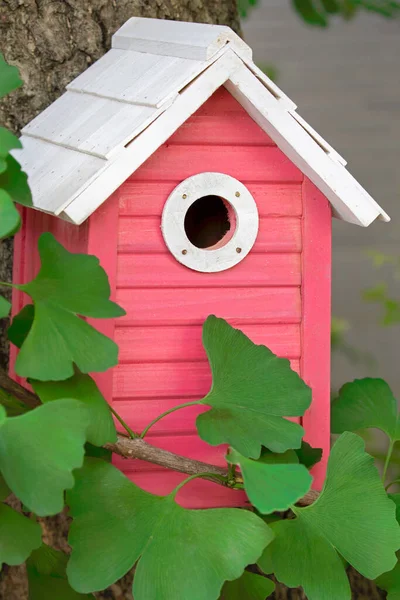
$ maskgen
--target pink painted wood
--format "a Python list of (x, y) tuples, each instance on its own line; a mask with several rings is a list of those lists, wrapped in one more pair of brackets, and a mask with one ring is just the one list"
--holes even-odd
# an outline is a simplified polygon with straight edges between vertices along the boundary
[[(330, 211), (325, 199), (262, 131), (225, 89), (221, 89), (132, 176), (119, 189), (89, 220), (89, 224), (79, 228), (44, 214), (25, 210), (25, 223), (15, 242), (15, 280), (26, 282), (37, 272), (39, 262), (35, 248), (38, 235), (45, 230), (51, 231), (71, 250), (96, 254), (109, 275), (112, 295), (127, 311), (127, 316), (115, 322), (96, 320), (93, 324), (120, 344), (120, 365), (112, 371), (95, 376), (106, 397), (133, 429), (140, 430), (158, 414), (190, 398), (200, 398), (207, 393), (212, 380), (201, 342), (201, 326), (208, 314), (217, 314), (240, 328), (257, 343), (264, 343), (281, 356), (287, 358), (313, 388), (314, 404), (303, 420), (309, 441), (324, 448), (326, 460), (329, 448), (329, 350)], [(252, 252), (235, 268), (212, 276), (187, 269), (174, 260), (165, 247), (160, 231), (161, 213), (167, 197), (182, 179), (202, 171), (221, 171), (242, 180), (255, 198), (260, 216), (260, 231)], [(178, 453), (223, 465), (224, 448), (210, 448), (195, 436), (195, 417), (205, 408), (191, 407), (171, 415), (156, 425), (149, 434), (152, 442)], [(195, 481), (181, 491), (179, 499), (184, 505), (193, 507), (243, 505), (245, 496), (204, 481)], [(116, 463), (135, 481), (149, 491), (167, 494), (184, 476), (140, 463), (116, 459)], [(13, 297), (14, 313), (22, 307), (25, 300), (18, 291)], [(325, 465), (316, 470), (316, 485), (321, 486)]]
[(324, 481), (330, 448), (330, 336), (331, 314), (331, 208), (325, 196), (306, 178), (303, 185), (303, 252), (302, 256), (303, 272), (302, 301), (303, 301), (301, 375), (313, 391), (313, 401), (311, 407), (303, 418), (307, 441), (312, 445), (323, 449), (323, 460), (314, 468), (314, 488), (321, 489)]

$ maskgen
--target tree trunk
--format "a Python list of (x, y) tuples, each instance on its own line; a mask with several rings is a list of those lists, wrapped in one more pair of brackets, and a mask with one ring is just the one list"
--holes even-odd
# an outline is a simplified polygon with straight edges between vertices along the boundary
[[(235, 0), (0, 0), (0, 49), (7, 61), (19, 67), (25, 85), (0, 102), (0, 123), (16, 132), (58, 97), (69, 82), (105, 53), (109, 49), (111, 36), (130, 16), (139, 16), (223, 24), (228, 25), (240, 34), (240, 27)], [(27, 600), (26, 576), (24, 567), (5, 567), (0, 576), (0, 600)], [(41, 520), (45, 531), (45, 540), (57, 548), (66, 549), (66, 536), (68, 521), (64, 514), (53, 518)], [(131, 574), (105, 592), (95, 597), (112, 600), (131, 600)], [(10, 241), (0, 242), (0, 280), (10, 280), (12, 245)], [(362, 586), (361, 593), (354, 591), (354, 598), (361, 600), (380, 598), (376, 590), (368, 591), (371, 587), (356, 574), (355, 590)], [(288, 591), (280, 585), (273, 597), (277, 600), (305, 600), (302, 592)], [(0, 332), (0, 366), (5, 367), (8, 359), (8, 349), (3, 328)]]

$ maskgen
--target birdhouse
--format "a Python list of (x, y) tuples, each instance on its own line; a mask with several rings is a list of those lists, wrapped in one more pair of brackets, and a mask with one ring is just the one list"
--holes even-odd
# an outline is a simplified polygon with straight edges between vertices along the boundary
[[(376, 219), (388, 221), (389, 217), (348, 172), (345, 160), (297, 114), (296, 106), (253, 62), (251, 49), (229, 27), (132, 17), (113, 37), (112, 49), (67, 86), (67, 91), (23, 129), (23, 149), (13, 152), (29, 176), (35, 210), (24, 209), (24, 225), (15, 242), (14, 280), (22, 284), (36, 275), (40, 263), (35, 249), (40, 233), (50, 231), (71, 251), (97, 255), (109, 276), (113, 298), (125, 308), (127, 315), (114, 321), (96, 321), (94, 326), (115, 340), (120, 347), (119, 366), (96, 377), (104, 395), (133, 429), (141, 431), (155, 416), (177, 404), (203, 397), (209, 390), (212, 376), (201, 341), (202, 323), (213, 313), (239, 328), (257, 344), (265, 344), (278, 355), (287, 358), (313, 391), (313, 404), (302, 420), (308, 443), (324, 449), (324, 460), (315, 471), (316, 487), (321, 486), (329, 449), (330, 375), (331, 216), (365, 227)], [(207, 446), (196, 435), (195, 418), (200, 408), (191, 406), (160, 421), (151, 431), (148, 440), (156, 446), (209, 463), (224, 464), (225, 448)], [(149, 491), (167, 494), (183, 477), (138, 461), (116, 462), (131, 479)], [(237, 505), (238, 493), (199, 479), (184, 488), (183, 502), (190, 507)], [(24, 299), (18, 291), (14, 296), (14, 313), (22, 308)]]

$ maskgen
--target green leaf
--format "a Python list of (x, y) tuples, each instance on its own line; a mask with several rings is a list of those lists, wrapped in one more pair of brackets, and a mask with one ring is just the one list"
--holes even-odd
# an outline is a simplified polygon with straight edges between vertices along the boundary
[(329, 14), (336, 14), (340, 12), (340, 6), (337, 0), (322, 0), (322, 4), (325, 11)]
[(0, 188), (0, 240), (6, 237), (14, 235), (19, 228), (21, 223), (20, 216), (12, 200), (12, 199), (6, 191)]
[(341, 433), (345, 431), (354, 431), (367, 428), (376, 428), (385, 432), (393, 443), (400, 439), (400, 428), (398, 414), (397, 402), (388, 384), (383, 379), (364, 378), (344, 385), (341, 389), (337, 398), (332, 404), (332, 420), (331, 427), (333, 433)]
[(324, 27), (328, 24), (324, 14), (317, 10), (315, 3), (311, 0), (292, 0), (293, 6), (297, 12), (306, 23), (313, 25)]
[(293, 507), (297, 518), (270, 524), (276, 536), (271, 548), (259, 562), (262, 569), (264, 557), (269, 570), (273, 565), (273, 571), (278, 580), (290, 587), (302, 586), (309, 600), (350, 600), (351, 593), (344, 566), (339, 554), (358, 571), (367, 578), (373, 579), (392, 568), (396, 563), (396, 551), (400, 546), (400, 529), (395, 517), (395, 506), (387, 497), (372, 458), (365, 453), (363, 439), (352, 433), (344, 433), (336, 442), (329, 458), (327, 478), (323, 491), (315, 503), (306, 508)]
[(44, 544), (38, 549), (33, 552), (27, 562), (27, 567), (29, 587), (29, 600), (94, 600), (94, 595), (82, 595), (72, 589), (67, 579), (66, 572), (66, 566), (69, 558), (63, 552), (57, 551)]
[(277, 464), (271, 463), (271, 455), (261, 456), (257, 461), (243, 457), (236, 450), (231, 450), (227, 458), (229, 462), (239, 465), (244, 481), (245, 490), (250, 501), (261, 513), (266, 514), (278, 511), (284, 511), (303, 497), (310, 489), (312, 482), (312, 478), (305, 466), (298, 464)]
[(11, 493), (11, 491), (4, 480), (4, 479), (0, 472), (0, 502), (1, 502), (7, 499), (7, 498)]
[(14, 66), (8, 65), (6, 62), (2, 53), (0, 53), (0, 99), (12, 91), (18, 88), (22, 85), (22, 81), (20, 78), (18, 69)]
[(98, 318), (110, 318), (120, 316), (126, 313), (117, 305), (109, 300), (110, 288), (106, 274), (99, 264), (99, 260), (93, 256), (70, 253), (47, 232), (39, 238), (39, 252), (41, 260), (41, 268), (36, 278), (28, 284), (15, 286), (32, 297), (35, 308), (33, 324), (22, 346), (16, 361), (16, 371), (20, 376), (44, 381), (69, 379), (74, 373), (74, 362), (82, 373), (93, 371), (104, 371), (117, 364), (118, 348), (114, 342), (99, 332), (77, 315)]
[(397, 494), (388, 494), (388, 496), (394, 503), (396, 507), (396, 518), (399, 524), (400, 524), (400, 493), (395, 493)]
[(307, 467), (307, 469), (311, 469), (314, 465), (321, 461), (323, 453), (322, 448), (314, 448), (309, 444), (303, 440), (300, 448), (295, 450), (297, 456), (300, 463), (301, 464)]
[(11, 150), (17, 148), (22, 148), (22, 145), (18, 138), (8, 130), (3, 127), (0, 127), (0, 173), (6, 170), (7, 166), (6, 158)]
[(275, 588), (274, 583), (269, 579), (260, 575), (245, 571), (241, 577), (234, 581), (225, 583), (222, 593), (221, 600), (264, 600), (272, 594)]
[(8, 329), (7, 334), (9, 341), (13, 343), (17, 348), (21, 348), (21, 347), (27, 336), (32, 326), (34, 318), (34, 306), (31, 304), (26, 304), (23, 308), (13, 319), (11, 324)]
[(62, 381), (50, 382), (43, 382), (32, 380), (30, 382), (34, 390), (44, 404), (45, 403), (63, 398), (72, 398), (82, 401), (89, 411), (90, 422), (87, 431), (87, 440), (92, 444), (96, 446), (101, 446), (107, 443), (111, 443), (116, 442), (117, 438), (116, 429), (112, 417), (109, 405), (104, 398), (93, 379), (88, 375), (77, 372), (70, 379)]
[(30, 188), (29, 188), (27, 175), (22, 170), (18, 162), (9, 154), (5, 161), (7, 163), (7, 167), (5, 171), (0, 173), (0, 189), (4, 189), (9, 194), (13, 201), (26, 206), (32, 206), (32, 198)]
[(17, 497), (33, 512), (41, 516), (53, 515), (61, 511), (64, 505), (64, 490), (74, 486), (73, 470), (82, 466), (84, 454), (84, 444), (86, 440), (86, 432), (89, 422), (89, 414), (83, 403), (76, 400), (64, 399), (41, 406), (21, 416), (9, 418), (0, 426), (0, 469), (7, 484)]
[(203, 343), (210, 362), (213, 378), (211, 390), (201, 403), (213, 407), (198, 417), (196, 423), (200, 437), (213, 446), (226, 443), (233, 447), (245, 457), (259, 458), (262, 445), (276, 452), (284, 452), (288, 449), (300, 447), (304, 429), (299, 425), (283, 417), (302, 416), (311, 403), (311, 390), (291, 368), (288, 360), (279, 358), (264, 346), (256, 345), (240, 331), (233, 328), (225, 321), (210, 315), (203, 326)]
[(392, 571), (389, 572), (382, 575), (376, 579), (376, 583), (378, 587), (388, 592), (387, 600), (400, 600), (400, 563), (398, 562)]
[(5, 318), (7, 317), (11, 309), (11, 304), (2, 296), (0, 296), (0, 319)]
[(40, 525), (35, 521), (29, 519), (18, 513), (8, 506), (4, 504), (0, 504), (0, 570), (3, 563), (10, 565), (18, 565), (23, 563), (34, 549), (38, 548), (41, 544), (41, 535), (42, 533)]
[[(123, 576), (137, 561), (133, 590), (134, 600), (217, 600), (224, 581), (240, 578), (245, 567), (256, 560), (272, 538), (271, 531), (261, 519), (249, 511), (238, 509), (187, 510), (175, 503), (175, 492), (165, 497), (155, 496), (138, 488), (111, 464), (94, 459), (86, 459), (85, 465), (76, 475), (76, 486), (66, 495), (73, 519), (68, 540), (73, 552), (67, 568), (68, 579), (75, 590), (85, 593), (104, 589)], [(181, 577), (183, 564), (185, 568), (185, 577)]]

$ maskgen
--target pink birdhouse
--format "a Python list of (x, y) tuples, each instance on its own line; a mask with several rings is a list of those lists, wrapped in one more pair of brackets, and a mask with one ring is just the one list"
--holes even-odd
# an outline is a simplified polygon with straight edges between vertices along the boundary
[[(265, 344), (278, 355), (287, 358), (313, 391), (313, 404), (302, 420), (308, 442), (324, 449), (324, 459), (315, 470), (315, 486), (320, 488), (329, 451), (330, 375), (331, 216), (366, 227), (377, 218), (386, 221), (390, 219), (346, 169), (346, 161), (297, 114), (295, 105), (252, 61), (252, 51), (231, 29), (221, 26), (132, 18), (114, 35), (111, 50), (68, 85), (65, 93), (23, 129), (23, 149), (14, 152), (29, 176), (35, 210), (24, 209), (24, 225), (15, 242), (14, 280), (24, 284), (38, 271), (37, 239), (42, 232), (50, 231), (71, 251), (97, 255), (110, 278), (113, 298), (125, 308), (127, 315), (115, 321), (96, 321), (93, 325), (119, 343), (120, 365), (95, 377), (106, 397), (134, 430), (141, 430), (158, 414), (180, 403), (203, 397), (210, 389), (211, 373), (201, 341), (201, 327), (207, 316), (213, 313), (239, 328), (257, 344)], [(160, 421), (151, 431), (151, 444), (209, 463), (224, 464), (225, 448), (207, 446), (196, 435), (195, 418), (200, 408), (191, 406)], [(184, 476), (122, 458), (117, 464), (130, 477), (149, 492), (168, 493)], [(235, 505), (242, 501), (237, 493), (198, 479), (183, 489), (183, 503), (192, 507)], [(14, 313), (21, 309), (25, 300), (18, 291), (14, 296)]]

